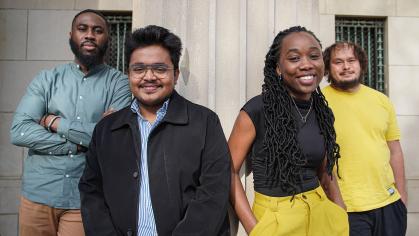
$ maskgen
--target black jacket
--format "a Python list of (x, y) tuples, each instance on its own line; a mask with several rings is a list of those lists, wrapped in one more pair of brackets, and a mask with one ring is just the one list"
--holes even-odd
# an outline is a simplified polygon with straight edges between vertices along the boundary
[[(227, 144), (217, 115), (208, 109), (190, 102), (173, 91), (166, 115), (162, 121), (150, 134), (148, 144), (148, 166), (150, 186), (150, 192), (157, 230), (159, 236), (174, 235), (204, 235), (208, 236), (223, 235), (229, 235), (229, 227), (227, 210), (230, 185), (230, 156)], [(138, 128), (137, 115), (128, 107), (106, 117), (98, 123), (95, 129), (86, 159), (86, 167), (80, 181), (79, 186), (81, 197), (81, 211), (86, 235), (137, 235), (140, 157), (141, 139)]]

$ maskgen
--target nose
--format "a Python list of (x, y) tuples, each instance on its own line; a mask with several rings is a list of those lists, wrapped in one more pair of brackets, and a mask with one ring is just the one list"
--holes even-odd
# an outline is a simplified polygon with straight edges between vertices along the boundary
[(303, 57), (301, 60), (300, 69), (303, 70), (309, 70), (313, 68), (313, 65), (311, 61), (307, 57)]
[(346, 61), (344, 61), (343, 65), (343, 69), (347, 70), (348, 69), (350, 68), (350, 63)]
[(145, 80), (151, 81), (152, 80), (156, 80), (156, 77), (153, 72), (151, 68), (147, 67), (143, 78)]
[(92, 29), (88, 29), (85, 34), (84, 37), (85, 39), (94, 40), (95, 38), (94, 34)]

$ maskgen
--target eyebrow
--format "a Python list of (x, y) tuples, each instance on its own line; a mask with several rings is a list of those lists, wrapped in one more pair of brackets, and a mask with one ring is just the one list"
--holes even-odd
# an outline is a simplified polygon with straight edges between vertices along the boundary
[[(294, 52), (299, 52), (300, 50), (296, 48), (291, 48), (285, 53)], [(316, 50), (320, 51), (322, 50), (317, 47), (313, 46), (308, 49), (310, 50)]]
[(353, 59), (358, 60), (358, 58), (354, 57), (356, 56), (344, 57), (339, 57), (333, 56), (332, 60), (346, 60)]
[(80, 25), (84, 26), (88, 26), (97, 27), (103, 28), (105, 27), (99, 24), (90, 24), (82, 22), (79, 23), (75, 25), (77, 26), (81, 26)]
[(142, 65), (146, 66), (144, 65), (160, 66), (168, 66), (167, 64), (163, 63), (156, 63), (148, 64), (140, 62), (138, 63), (134, 63), (131, 65), (144, 66)]

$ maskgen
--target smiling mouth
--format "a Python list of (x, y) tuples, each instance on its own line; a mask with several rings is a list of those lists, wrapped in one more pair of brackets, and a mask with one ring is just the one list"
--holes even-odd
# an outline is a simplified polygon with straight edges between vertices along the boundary
[(160, 88), (160, 86), (158, 85), (142, 85), (139, 87), (147, 92), (153, 92)]
[(298, 77), (299, 80), (305, 81), (309, 81), (314, 80), (314, 75), (305, 75), (307, 76)]

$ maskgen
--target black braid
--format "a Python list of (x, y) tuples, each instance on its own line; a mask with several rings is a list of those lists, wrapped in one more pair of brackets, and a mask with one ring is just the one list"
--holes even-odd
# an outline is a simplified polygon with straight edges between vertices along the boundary
[[(289, 189), (290, 194), (294, 194), (297, 189), (296, 183), (301, 182), (302, 167), (306, 164), (307, 160), (297, 139), (298, 127), (291, 110), (293, 105), (291, 98), (283, 82), (277, 74), (276, 69), (279, 60), (282, 40), (288, 35), (295, 32), (305, 32), (310, 34), (320, 43), (316, 36), (312, 32), (307, 30), (303, 27), (295, 26), (281, 32), (276, 36), (265, 59), (264, 76), (264, 83), (262, 87), (266, 133), (264, 139), (264, 149), (267, 150), (268, 155), (264, 162), (265, 170), (266, 174), (272, 182), (268, 184), (281, 184), (285, 189)], [(325, 140), (325, 145), (327, 160), (327, 171), (330, 176), (333, 168), (339, 157), (339, 147), (336, 143), (336, 134), (333, 126), (334, 122), (334, 116), (319, 88), (312, 92), (313, 106), (319, 125), (320, 130)]]

